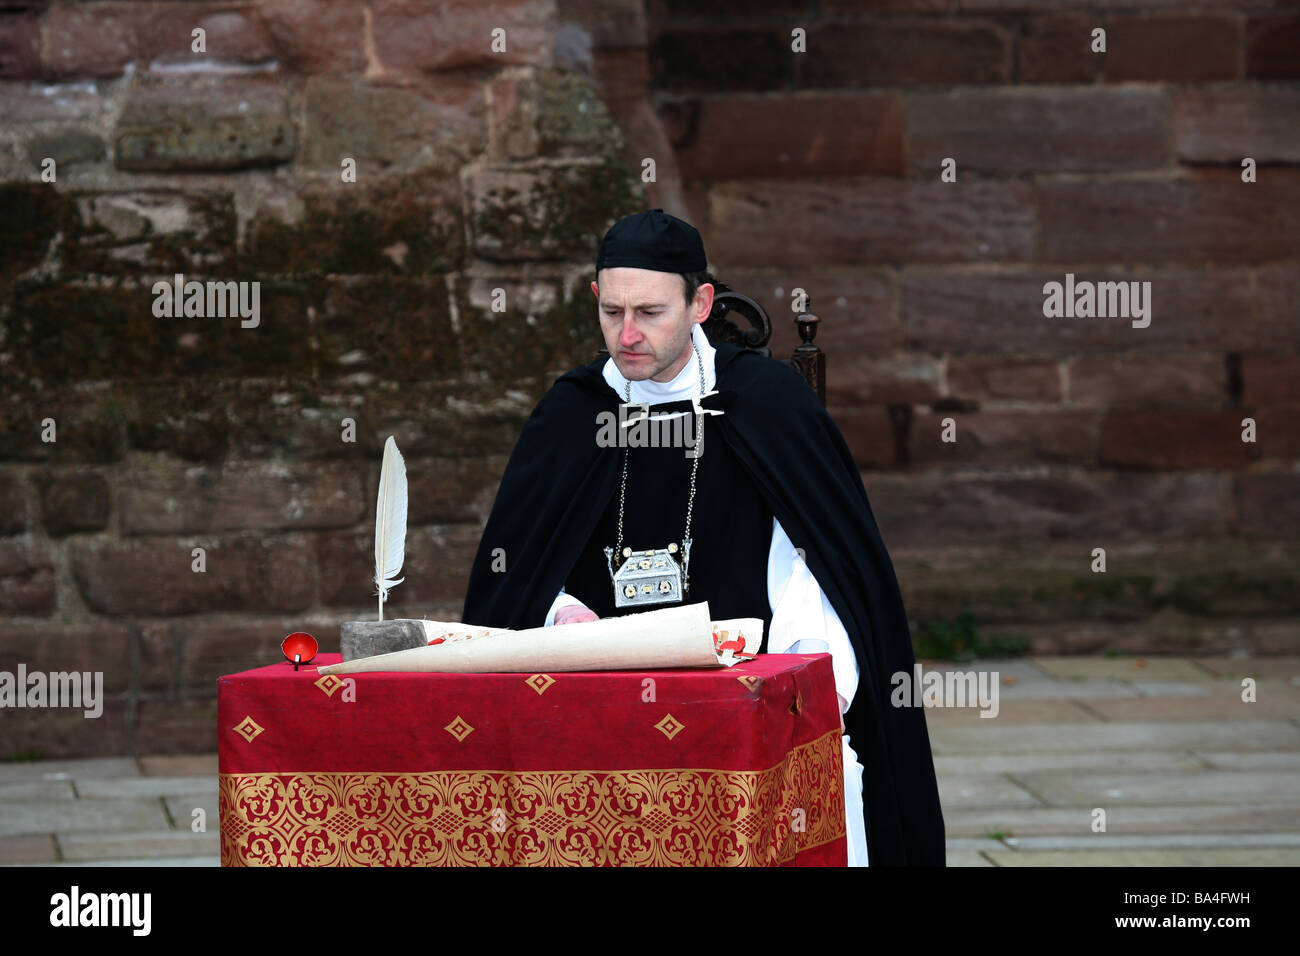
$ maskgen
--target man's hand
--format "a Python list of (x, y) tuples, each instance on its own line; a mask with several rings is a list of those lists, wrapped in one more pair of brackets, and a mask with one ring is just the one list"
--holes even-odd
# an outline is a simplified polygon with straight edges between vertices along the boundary
[(554, 620), (554, 625), (598, 620), (599, 616), (583, 605), (569, 605), (556, 612)]
[(844, 733), (845, 729), (844, 720), (844, 710), (847, 709), (847, 701), (837, 691), (837, 699), (841, 708), (840, 715), (841, 732)]

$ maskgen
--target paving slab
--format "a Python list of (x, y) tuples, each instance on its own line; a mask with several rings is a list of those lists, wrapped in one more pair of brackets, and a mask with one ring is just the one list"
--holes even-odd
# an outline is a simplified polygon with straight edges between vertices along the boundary
[(99, 832), (163, 829), (171, 826), (164, 812), (162, 801), (157, 799), (138, 798), (65, 801), (40, 801), (18, 800), (7, 803), (0, 814), (0, 836), (92, 831)]
[(214, 776), (157, 777), (147, 776), (109, 780), (76, 781), (77, 794), (84, 799), (179, 796), (183, 797), (211, 795), (214, 800), (218, 792), (218, 778)]
[(1186, 751), (1194, 748), (1267, 750), (1300, 749), (1300, 726), (1288, 721), (1256, 721), (1168, 722), (1014, 725), (986, 719), (973, 724), (969, 722), (950, 722), (929, 728), (933, 754), (970, 754), (978, 752), (1018, 753), (1045, 751), (1081, 753), (1114, 750), (1155, 750)]
[(169, 815), (178, 829), (190, 830), (194, 821), (194, 809), (204, 810), (204, 821), (209, 833), (219, 828), (219, 795), (215, 792), (186, 797), (165, 797), (164, 801)]
[(31, 835), (0, 837), (0, 865), (7, 864), (39, 863), (55, 861), (59, 858), (53, 837), (48, 834), (34, 834)]
[(1010, 685), (1000, 684), (1000, 699), (1004, 701), (1011, 700), (1082, 700), (1137, 697), (1141, 694), (1132, 683), (1118, 679), (1096, 680), (1067, 680), (1051, 678), (1041, 680), (1021, 682)]
[(1226, 696), (1222, 693), (1215, 693), (1216, 687), (1225, 686), (1231, 695), (1239, 699), (1239, 685), (1229, 681), (1207, 680), (1201, 682), (1153, 681), (1137, 681), (1125, 682), (1135, 690), (1138, 697), (1203, 698), (1213, 696)]
[(64, 860), (69, 862), (120, 859), (135, 857), (154, 859), (173, 857), (195, 857), (213, 854), (220, 855), (219, 836), (216, 832), (196, 834), (183, 830), (120, 831), (100, 833), (56, 833), (56, 839)]
[[(999, 701), (995, 716), (981, 716), (985, 711), (979, 707), (925, 707), (927, 724), (938, 721), (951, 722), (961, 722), (973, 720), (984, 722), (998, 722), (1022, 724), (1031, 723), (1048, 723), (1099, 722), (1100, 718), (1089, 712), (1072, 700), (1008, 700), (1002, 697)], [(986, 713), (995, 713), (990, 706)]]
[(1293, 677), (1300, 677), (1300, 656), (1264, 656), (1249, 658), (1207, 657), (1190, 658), (1191, 663), (1218, 676), (1237, 678), (1249, 676), (1267, 680), (1286, 680)]
[(970, 776), (946, 776), (938, 781), (941, 804), (946, 812), (948, 808), (988, 806), (995, 807), (1026, 806), (1041, 806), (1042, 802), (1023, 788), (1004, 777)]
[(1239, 849), (1214, 848), (1200, 849), (1101, 850), (1083, 851), (1048, 851), (1002, 854), (997, 857), (997, 866), (1037, 866), (1054, 867), (1077, 866), (1134, 867), (1155, 866), (1203, 867), (1248, 866), (1300, 866), (1300, 848), (1278, 848), (1260, 847)]
[(1204, 848), (1300, 847), (1300, 833), (1232, 834), (1204, 833), (1186, 834), (1131, 835), (1100, 833), (1087, 835), (1066, 835), (1007, 837), (1004, 842), (1010, 849), (1027, 851), (1050, 850), (1086, 850)]
[(46, 867), (54, 866), (65, 867), (127, 867), (131, 868), (146, 867), (220, 867), (219, 854), (215, 856), (206, 856), (163, 859), (137, 857), (124, 859), (32, 864), (28, 865)]
[(947, 867), (974, 867), (992, 866), (996, 865), (980, 853), (973, 851), (957, 851), (946, 853), (945, 858)]
[(1044, 771), (1017, 775), (1016, 781), (1049, 804), (1062, 805), (1087, 804), (1109, 810), (1119, 804), (1139, 804), (1165, 807), (1181, 804), (1234, 803), (1241, 804), (1294, 804), (1300, 809), (1300, 772), (1228, 771), (1202, 770), (1193, 772), (1130, 774), (1102, 774), (1065, 771)]
[[(1247, 806), (1208, 805), (1186, 805), (1165, 807), (1119, 806), (1107, 812), (1107, 832), (1111, 834), (1300, 832), (1300, 809), (1293, 805)], [(994, 832), (1019, 836), (1057, 834), (1091, 836), (1092, 806), (1071, 807), (963, 808), (944, 812), (946, 837), (981, 836)]]
[(1238, 697), (1220, 698), (1152, 697), (1090, 701), (1087, 706), (1104, 720), (1118, 722), (1134, 722), (1164, 720), (1190, 721), (1211, 719), (1234, 721), (1285, 720), (1300, 715), (1300, 704), (1293, 700), (1269, 696), (1266, 689), (1255, 702), (1244, 702)]
[[(1190, 753), (1150, 751), (1095, 752), (1004, 754), (993, 753), (970, 756), (933, 756), (936, 773), (940, 778), (949, 775), (968, 775), (1018, 773), (1041, 770), (1100, 769), (1109, 771), (1126, 770), (1193, 770), (1206, 769), (1206, 763)], [(1270, 765), (1257, 769), (1273, 769)], [(1251, 766), (1240, 769), (1256, 769)]]
[(102, 779), (138, 776), (140, 771), (135, 759), (130, 757), (109, 757), (66, 760), (0, 763), (0, 783), (23, 782), (75, 779)]
[(1186, 658), (1132, 657), (1109, 658), (1105, 657), (1040, 657), (1034, 659), (1037, 666), (1051, 676), (1059, 678), (1086, 679), (1118, 679), (1148, 681), (1160, 681), (1164, 680), (1190, 682), (1206, 679), (1208, 673)]
[(1038, 666), (1034, 658), (989, 658), (975, 660), (966, 665), (952, 665), (950, 669), (956, 670), (967, 669), (997, 671), (1004, 685), (1030, 681), (1052, 680), (1050, 676)]
[(4, 807), (10, 800), (47, 800), (54, 801), (75, 799), (76, 794), (71, 780), (63, 781), (35, 781), (0, 784), (0, 814)]
[(951, 852), (1012, 852), (1012, 848), (1002, 841), (985, 836), (959, 836), (946, 838), (946, 851)]
[(169, 755), (147, 756), (138, 758), (142, 773), (146, 776), (174, 777), (207, 775), (215, 778), (218, 773), (218, 755), (214, 753), (197, 755)]
[(1300, 770), (1300, 751), (1237, 752), (1229, 751), (1194, 751), (1192, 756), (1207, 763), (1211, 769), (1230, 770)]

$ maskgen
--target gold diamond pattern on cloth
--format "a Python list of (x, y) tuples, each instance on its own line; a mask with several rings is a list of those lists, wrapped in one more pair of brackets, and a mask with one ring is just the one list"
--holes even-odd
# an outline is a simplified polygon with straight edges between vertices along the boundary
[(455, 719), (443, 728), (445, 730), (459, 742), (463, 742), (466, 737), (475, 729), (458, 715)]
[(329, 697), (343, 684), (342, 680), (334, 674), (324, 675), (314, 682), (314, 686), (318, 688)]
[(684, 725), (669, 713), (653, 726), (664, 734), (667, 739), (671, 740), (684, 729)]
[(525, 683), (535, 691), (540, 697), (552, 685), (557, 682), (554, 678), (546, 674), (535, 674), (525, 680)]
[(251, 716), (247, 716), (233, 729), (242, 736), (246, 741), (250, 743), (259, 735), (264, 732), (264, 728), (257, 724)]

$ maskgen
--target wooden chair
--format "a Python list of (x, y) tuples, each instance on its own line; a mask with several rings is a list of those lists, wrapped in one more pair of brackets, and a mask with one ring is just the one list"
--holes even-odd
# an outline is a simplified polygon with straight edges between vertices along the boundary
[[(710, 315), (702, 324), (702, 329), (711, 344), (726, 342), (772, 357), (768, 345), (772, 332), (771, 320), (763, 307), (751, 298), (734, 291), (722, 282), (714, 281), (715, 295)], [(794, 318), (802, 342), (787, 362), (802, 375), (824, 406), (826, 401), (825, 382), (825, 354), (813, 341), (820, 318), (808, 311)], [(750, 325), (744, 329), (731, 320), (732, 316), (743, 317)], [(608, 357), (608, 350), (602, 347), (596, 351), (596, 358)]]

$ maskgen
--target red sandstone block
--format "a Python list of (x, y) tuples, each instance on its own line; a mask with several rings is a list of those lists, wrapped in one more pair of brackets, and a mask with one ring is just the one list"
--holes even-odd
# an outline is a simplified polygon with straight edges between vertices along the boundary
[(1251, 87), (1197, 89), (1178, 92), (1173, 100), (1173, 128), (1179, 160), (1191, 162), (1225, 163), (1239, 167), (1243, 157), (1251, 157), (1258, 163), (1300, 163), (1300, 90)]
[[(122, 535), (196, 533), (245, 529), (302, 529), (352, 526), (367, 514), (362, 471), (354, 463), (317, 463), (289, 466), (279, 462), (249, 463), (232, 463), (216, 468), (175, 465), (126, 470), (118, 494)], [(158, 508), (159, 501), (168, 501), (168, 508)]]
[(1235, 501), (1237, 518), (1236, 527), (1241, 534), (1254, 538), (1287, 539), (1294, 541), (1300, 536), (1300, 475), (1293, 473), (1266, 473), (1262, 474), (1240, 474), (1236, 476)]
[(1242, 25), (1240, 16), (1230, 13), (1172, 15), (1106, 16), (1107, 51), (1104, 56), (1105, 75), (1108, 82), (1147, 81), (1200, 82), (1236, 78), (1239, 74), (1240, 49), (1242, 40)]
[[(1265, 458), (1293, 461), (1300, 458), (1300, 401), (1281, 404), (1269, 405), (1258, 408), (1253, 415), (1257, 424), (1257, 440), (1259, 454)], [(1239, 418), (1245, 417), (1250, 413), (1245, 411)]]
[[(281, 64), (288, 69), (304, 73), (358, 73), (366, 68), (364, 8), (359, 4), (334, 2), (330, 0), (261, 0), (256, 8), (270, 35), (272, 45)], [(426, 36), (423, 41), (432, 45), (436, 39)]]
[(722, 266), (767, 264), (777, 260), (793, 266), (874, 263), (1012, 260), (1027, 258), (1033, 235), (1031, 186), (1021, 182), (972, 182), (961, 186), (937, 181), (931, 182), (900, 182), (872, 179), (848, 182), (771, 181), (717, 183), (709, 195), (711, 240), (710, 253)]
[(902, 271), (900, 282), (902, 336), (905, 347), (930, 352), (1047, 355), (1079, 351), (1097, 353), (1159, 349), (1163, 351), (1214, 350), (1300, 347), (1300, 323), (1294, 322), (1294, 305), (1288, 305), (1288, 293), (1298, 280), (1280, 268), (1253, 276), (1250, 268), (1132, 269), (1070, 267), (1078, 282), (1150, 281), (1151, 323), (1145, 328), (1134, 328), (1127, 319), (1045, 317), (1045, 284), (1066, 281), (1064, 268), (1005, 269), (908, 267)]
[(853, 457), (860, 468), (888, 468), (897, 464), (895, 433), (886, 408), (880, 405), (866, 406), (828, 406), (828, 411), (843, 435)]
[(0, 13), (0, 79), (35, 79), (41, 75), (40, 44), (40, 22), (37, 15), (30, 11)]
[(935, 18), (914, 20), (876, 19), (869, 23), (822, 22), (808, 31), (808, 52), (796, 59), (796, 83), (800, 88), (1008, 83), (1012, 77), (1012, 38), (1003, 26), (988, 20)]
[[(261, 63), (271, 60), (274, 55), (268, 31), (253, 9), (237, 9), (201, 3), (163, 4), (145, 2), (123, 5), (124, 13), (134, 21), (137, 40), (137, 54), (155, 70), (164, 70), (171, 64), (184, 64), (188, 66)], [(204, 30), (204, 52), (193, 52), (193, 31), (196, 27)]]
[(1057, 402), (1061, 400), (1060, 369), (1056, 360), (975, 355), (950, 359), (947, 369), (947, 381), (950, 394), (955, 398), (980, 402), (995, 401)]
[(1037, 257), (1052, 261), (1198, 261), (1237, 262), (1300, 257), (1300, 172), (1278, 170), (1254, 183), (1243, 183), (1238, 171), (1205, 171), (1174, 179), (1040, 180), (1035, 186), (1038, 214)]
[[(385, 615), (393, 617), (422, 617), (428, 606), (463, 600), (470, 570), (483, 531), (478, 523), (408, 529), (406, 566), (410, 572), (401, 586), (394, 589), (390, 596), (391, 608), (386, 604)], [(369, 531), (321, 534), (317, 539), (315, 553), (320, 569), (320, 598), (322, 605), (338, 607), (375, 607), (374, 586), (373, 532)], [(367, 551), (366, 540), (371, 542)]]
[(1231, 410), (1138, 410), (1108, 412), (1102, 423), (1099, 461), (1104, 465), (1143, 468), (1243, 468), (1259, 455), (1254, 446), (1242, 441), (1241, 411)]
[[(301, 539), (285, 538), (257, 540), (205, 536), (191, 539), (142, 539), (124, 543), (76, 542), (69, 547), (73, 576), (84, 601), (91, 610), (104, 614), (134, 614), (154, 616), (223, 611), (300, 611), (313, 604), (316, 580), (314, 560), (310, 548)], [(206, 571), (192, 570), (194, 546), (205, 548)]]
[(1057, 84), (1062, 83), (1090, 83), (1100, 75), (1106, 55), (1092, 51), (1092, 31), (1103, 24), (1100, 15), (1081, 12), (1070, 14), (1038, 16), (1027, 19), (1018, 46), (1018, 78), (1021, 83)]
[(121, 75), (127, 63), (141, 57), (136, 29), (139, 24), (133, 7), (109, 3), (99, 4), (69, 4), (59, 3), (51, 6), (45, 13), (45, 73), (55, 79), (107, 78)]
[[(381, 63), (386, 69), (432, 71), (479, 67), (498, 68), (516, 64), (549, 65), (552, 61), (556, 24), (554, 4), (543, 0), (453, 0), (433, 4), (411, 0), (377, 0), (372, 4), (375, 45)], [(505, 50), (493, 50), (495, 29), (504, 31)]]
[(11, 543), (0, 543), (0, 615), (50, 615), (55, 609), (55, 584), (53, 563), (44, 547), (15, 540)]
[(1228, 374), (1222, 354), (1164, 355), (1145, 354), (1107, 357), (1085, 356), (1077, 359), (1069, 365), (1069, 391), (1071, 403), (1115, 408), (1128, 407), (1168, 407), (1191, 406), (1203, 408), (1228, 400)]
[[(217, 709), (214, 679), (209, 697), (186, 700), (158, 699), (145, 699), (140, 702), (137, 709), (134, 730), (134, 745), (136, 750), (156, 754), (175, 754), (208, 752), (216, 749), (218, 740)], [(213, 821), (209, 818), (207, 826), (212, 827)]]
[(674, 92), (770, 91), (789, 88), (799, 58), (808, 54), (792, 54), (790, 32), (777, 25), (746, 23), (743, 27), (705, 26), (661, 30), (650, 40), (649, 59), (654, 88)]
[(796, 95), (739, 94), (701, 97), (689, 134), (676, 144), (679, 167), (683, 177), (712, 180), (728, 178), (873, 174), (896, 175), (904, 172), (902, 99), (895, 94)]
[(947, 156), (956, 160), (959, 182), (963, 171), (976, 170), (1002, 176), (1039, 171), (1058, 173), (1077, 171), (1111, 172), (1165, 166), (1172, 158), (1168, 128), (1169, 99), (1163, 91), (1146, 89), (1058, 89), (987, 88), (955, 90), (938, 94), (909, 94), (906, 99), (907, 156), (912, 173), (936, 175)]
[(1300, 13), (1249, 16), (1246, 25), (1245, 56), (1245, 75), (1251, 78), (1280, 80), (1300, 78)]
[(1058, 538), (1145, 542), (1185, 536), (1187, 528), (1195, 528), (1198, 535), (1227, 534), (1232, 513), (1232, 475), (1212, 472), (1103, 472), (1079, 469), (1052, 469), (1041, 474), (1000, 476), (955, 474), (931, 470), (908, 475), (872, 475), (868, 493), (888, 545), (931, 547), (937, 542), (953, 545), (1037, 541)]
[(130, 636), (126, 626), (110, 622), (92, 622), (80, 624), (61, 624), (53, 622), (21, 623), (5, 620), (0, 622), (0, 671), (14, 672), (19, 663), (25, 664), (28, 672), (101, 672), (103, 676), (103, 692), (112, 694), (125, 693), (132, 685), (132, 662), (129, 648)]
[[(912, 424), (909, 437), (910, 463), (915, 466), (946, 466), (955, 465), (1008, 466), (1050, 464), (1088, 465), (1096, 460), (1099, 414), (1090, 410), (1063, 410), (1020, 411), (932, 412), (918, 415)], [(954, 437), (954, 441), (944, 441), (945, 436)], [(944, 423), (950, 418), (951, 428)]]
[(1243, 356), (1242, 367), (1243, 390), (1242, 403), (1248, 406), (1300, 402), (1300, 356), (1293, 354), (1256, 354)]

